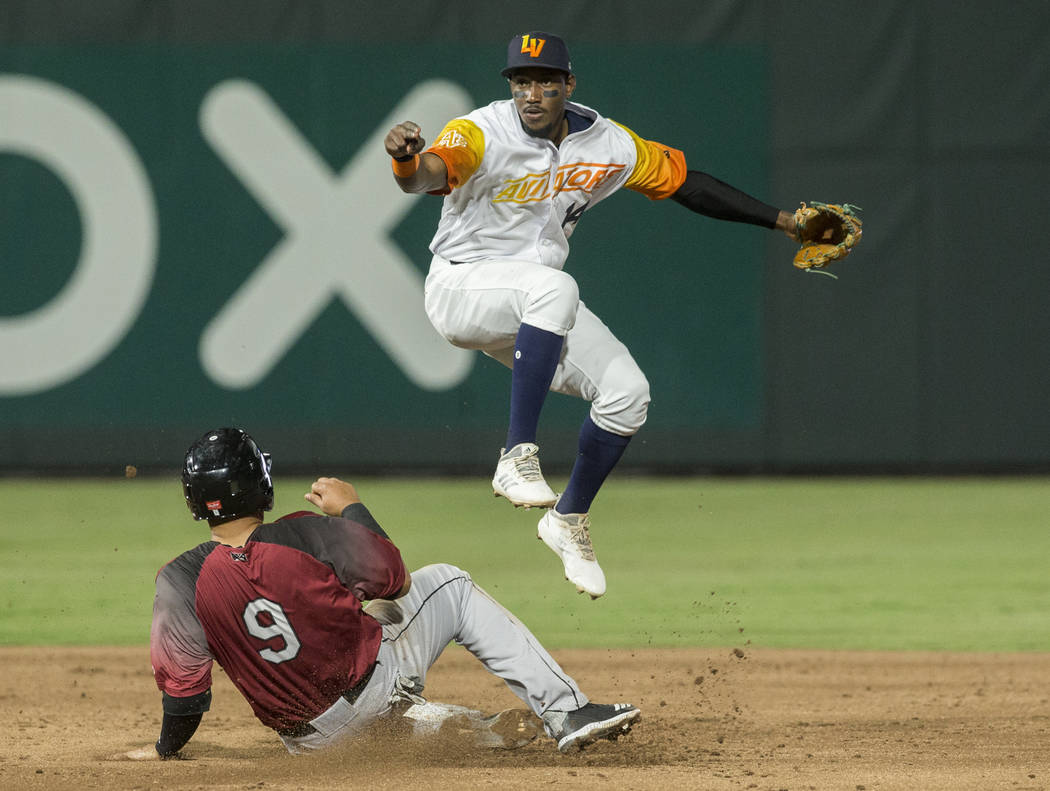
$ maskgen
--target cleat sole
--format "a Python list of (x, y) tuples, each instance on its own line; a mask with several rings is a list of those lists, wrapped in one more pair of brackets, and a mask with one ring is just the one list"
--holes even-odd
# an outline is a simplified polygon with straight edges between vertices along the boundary
[(575, 747), (581, 752), (589, 745), (601, 741), (616, 741), (620, 735), (629, 733), (633, 725), (640, 721), (642, 715), (636, 711), (626, 719), (606, 730), (601, 728), (584, 735), (572, 744), (559, 745), (559, 751), (565, 752)]
[(529, 510), (532, 508), (543, 508), (545, 509), (553, 507), (553, 503), (534, 503), (518, 501), (508, 498), (503, 494), (497, 491), (493, 491), (494, 498), (498, 498), (503, 497), (509, 501), (515, 508), (522, 508), (525, 510)]

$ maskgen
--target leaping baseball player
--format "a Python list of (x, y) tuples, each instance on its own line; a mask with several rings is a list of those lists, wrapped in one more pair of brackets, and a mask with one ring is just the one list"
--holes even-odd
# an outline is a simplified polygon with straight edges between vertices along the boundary
[[(430, 246), (433, 256), (425, 286), (425, 310), (436, 330), (457, 347), (480, 350), (512, 369), (509, 424), (492, 483), (494, 492), (517, 506), (548, 508), (538, 524), (538, 535), (562, 559), (566, 578), (594, 599), (606, 593), (606, 581), (590, 539), (588, 513), (599, 489), (646, 418), (650, 396), (649, 383), (625, 345), (581, 300), (575, 279), (563, 270), (576, 224), (601, 201), (624, 187), (656, 200), (670, 199), (701, 215), (779, 230), (796, 240), (796, 218), (686, 164), (684, 152), (648, 139), (571, 99), (577, 86), (566, 43), (556, 35), (531, 31), (510, 40), (503, 76), (508, 79), (511, 99), (494, 102), (448, 122), (428, 148), (419, 125), (408, 120), (393, 127), (384, 139), (396, 182), (404, 192), (444, 194), (442, 215)], [(543, 479), (536, 430), (548, 390), (574, 395), (591, 403), (579, 434), (577, 456), (565, 490), (558, 496)]]

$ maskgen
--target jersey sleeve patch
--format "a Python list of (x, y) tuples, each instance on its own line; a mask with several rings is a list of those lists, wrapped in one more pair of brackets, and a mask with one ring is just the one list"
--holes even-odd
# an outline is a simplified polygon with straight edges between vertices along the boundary
[(687, 170), (685, 156), (683, 152), (660, 143), (643, 139), (634, 132), (621, 124), (613, 122), (629, 134), (634, 142), (637, 154), (637, 162), (624, 187), (639, 192), (654, 200), (667, 199), (682, 186), (686, 177)]
[(438, 155), (444, 162), (448, 172), (448, 187), (453, 190), (467, 181), (480, 166), (485, 150), (485, 137), (481, 129), (472, 121), (463, 118), (450, 121), (443, 129), (434, 142), (426, 151)]

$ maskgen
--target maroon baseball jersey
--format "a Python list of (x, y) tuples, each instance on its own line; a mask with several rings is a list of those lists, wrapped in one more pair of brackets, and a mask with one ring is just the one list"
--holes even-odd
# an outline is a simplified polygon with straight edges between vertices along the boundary
[(380, 624), (361, 611), (361, 600), (393, 596), (403, 587), (407, 571), (393, 542), (364, 524), (376, 525), (362, 504), (350, 505), (339, 518), (300, 512), (258, 527), (243, 547), (233, 547), (213, 541), (202, 543), (164, 566), (157, 575), (151, 639), (151, 659), (157, 686), (171, 698), (187, 698), (210, 690), (212, 662), (217, 661), (251, 705), (257, 717), (269, 727), (278, 728), (314, 718), (330, 706), (343, 691), (353, 686), (374, 663), (382, 637)]

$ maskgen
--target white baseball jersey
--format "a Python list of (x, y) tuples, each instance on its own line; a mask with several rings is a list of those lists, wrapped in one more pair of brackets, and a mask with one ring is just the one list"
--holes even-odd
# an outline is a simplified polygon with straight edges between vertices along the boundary
[(548, 139), (531, 137), (523, 129), (512, 99), (493, 102), (447, 124), (428, 151), (441, 157), (447, 166), (449, 190), (445, 194), (442, 215), (430, 248), (435, 255), (457, 263), (508, 258), (561, 269), (569, 252), (568, 240), (581, 215), (623, 186), (656, 199), (667, 198), (681, 186), (687, 171), (683, 152), (645, 139), (585, 106), (567, 101), (565, 108), (591, 122), (584, 130), (570, 132), (557, 147)]

